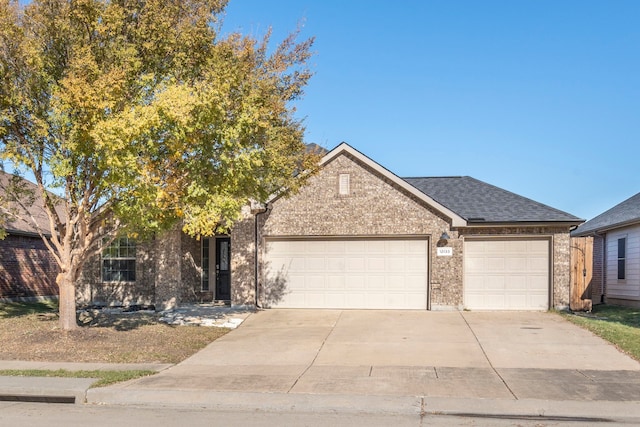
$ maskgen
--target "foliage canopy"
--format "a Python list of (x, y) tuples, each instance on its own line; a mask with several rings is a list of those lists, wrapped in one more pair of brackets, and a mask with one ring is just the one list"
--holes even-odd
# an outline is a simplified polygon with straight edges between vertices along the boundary
[[(102, 237), (106, 219), (110, 218), (110, 232), (154, 232), (182, 222), (184, 231), (194, 236), (214, 234), (231, 226), (248, 200), (263, 201), (276, 192), (294, 192), (304, 183), (306, 175), (297, 172), (314, 169), (318, 157), (304, 150), (302, 122), (294, 117), (293, 101), (299, 98), (311, 75), (308, 65), (313, 39), (297, 42), (295, 32), (274, 48), (270, 48), (270, 33), (260, 40), (234, 33), (221, 38), (219, 31), (226, 0), (35, 0), (22, 9), (16, 0), (0, 0), (0, 158), (34, 175), (50, 220), (50, 238), (44, 239), (60, 264), (64, 280), (74, 283), (85, 260)], [(47, 189), (62, 195), (62, 202), (53, 199)]]

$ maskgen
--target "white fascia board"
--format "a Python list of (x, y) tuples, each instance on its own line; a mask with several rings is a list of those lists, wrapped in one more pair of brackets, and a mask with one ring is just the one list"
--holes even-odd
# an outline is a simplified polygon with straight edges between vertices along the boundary
[(352, 147), (348, 144), (343, 142), (324, 156), (320, 162), (321, 167), (342, 153), (346, 152), (406, 191), (451, 219), (452, 222), (451, 227), (465, 227), (468, 223), (465, 219), (433, 199), (376, 162)]

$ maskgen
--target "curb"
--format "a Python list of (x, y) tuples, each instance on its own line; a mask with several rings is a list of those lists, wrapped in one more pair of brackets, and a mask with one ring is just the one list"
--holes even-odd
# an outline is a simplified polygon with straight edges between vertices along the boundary
[(98, 379), (86, 378), (67, 378), (45, 377), (32, 377), (0, 376), (0, 401), (29, 402), (56, 403), (72, 403), (81, 404), (86, 402), (86, 394), (89, 387)]
[(298, 394), (277, 393), (217, 392), (202, 390), (154, 390), (115, 388), (106, 387), (87, 390), (87, 403), (103, 405), (153, 406), (170, 407), (195, 407), (216, 410), (256, 410), (269, 412), (316, 413), (360, 413), (384, 415), (423, 415), (428, 414), (509, 418), (525, 418), (604, 422), (624, 418), (640, 419), (640, 401), (556, 401), (529, 399), (522, 400), (502, 399), (482, 399), (410, 396), (377, 396)]

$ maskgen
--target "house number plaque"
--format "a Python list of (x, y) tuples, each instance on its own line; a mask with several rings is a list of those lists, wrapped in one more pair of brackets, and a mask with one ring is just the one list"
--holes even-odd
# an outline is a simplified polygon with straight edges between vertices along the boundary
[(452, 256), (453, 254), (453, 248), (449, 247), (438, 247), (437, 250), (437, 256)]

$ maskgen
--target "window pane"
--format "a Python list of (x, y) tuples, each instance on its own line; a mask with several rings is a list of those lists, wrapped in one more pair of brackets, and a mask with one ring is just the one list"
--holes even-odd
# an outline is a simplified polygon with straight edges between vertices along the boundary
[(209, 291), (209, 272), (210, 274), (209, 267), (210, 260), (209, 249), (210, 239), (204, 238), (202, 241), (202, 266), (201, 264), (202, 270), (202, 291)]
[(104, 248), (102, 255), (102, 278), (104, 282), (122, 281), (131, 282), (135, 281), (135, 242), (125, 237), (116, 239), (108, 246)]
[(626, 272), (625, 271), (625, 259), (619, 259), (618, 262), (618, 279), (625, 279)]
[(220, 267), (219, 267), (221, 271), (227, 271), (229, 268), (229, 242), (225, 241), (223, 241), (220, 245)]
[(626, 258), (626, 238), (621, 238), (619, 239), (618, 240), (618, 258)]

